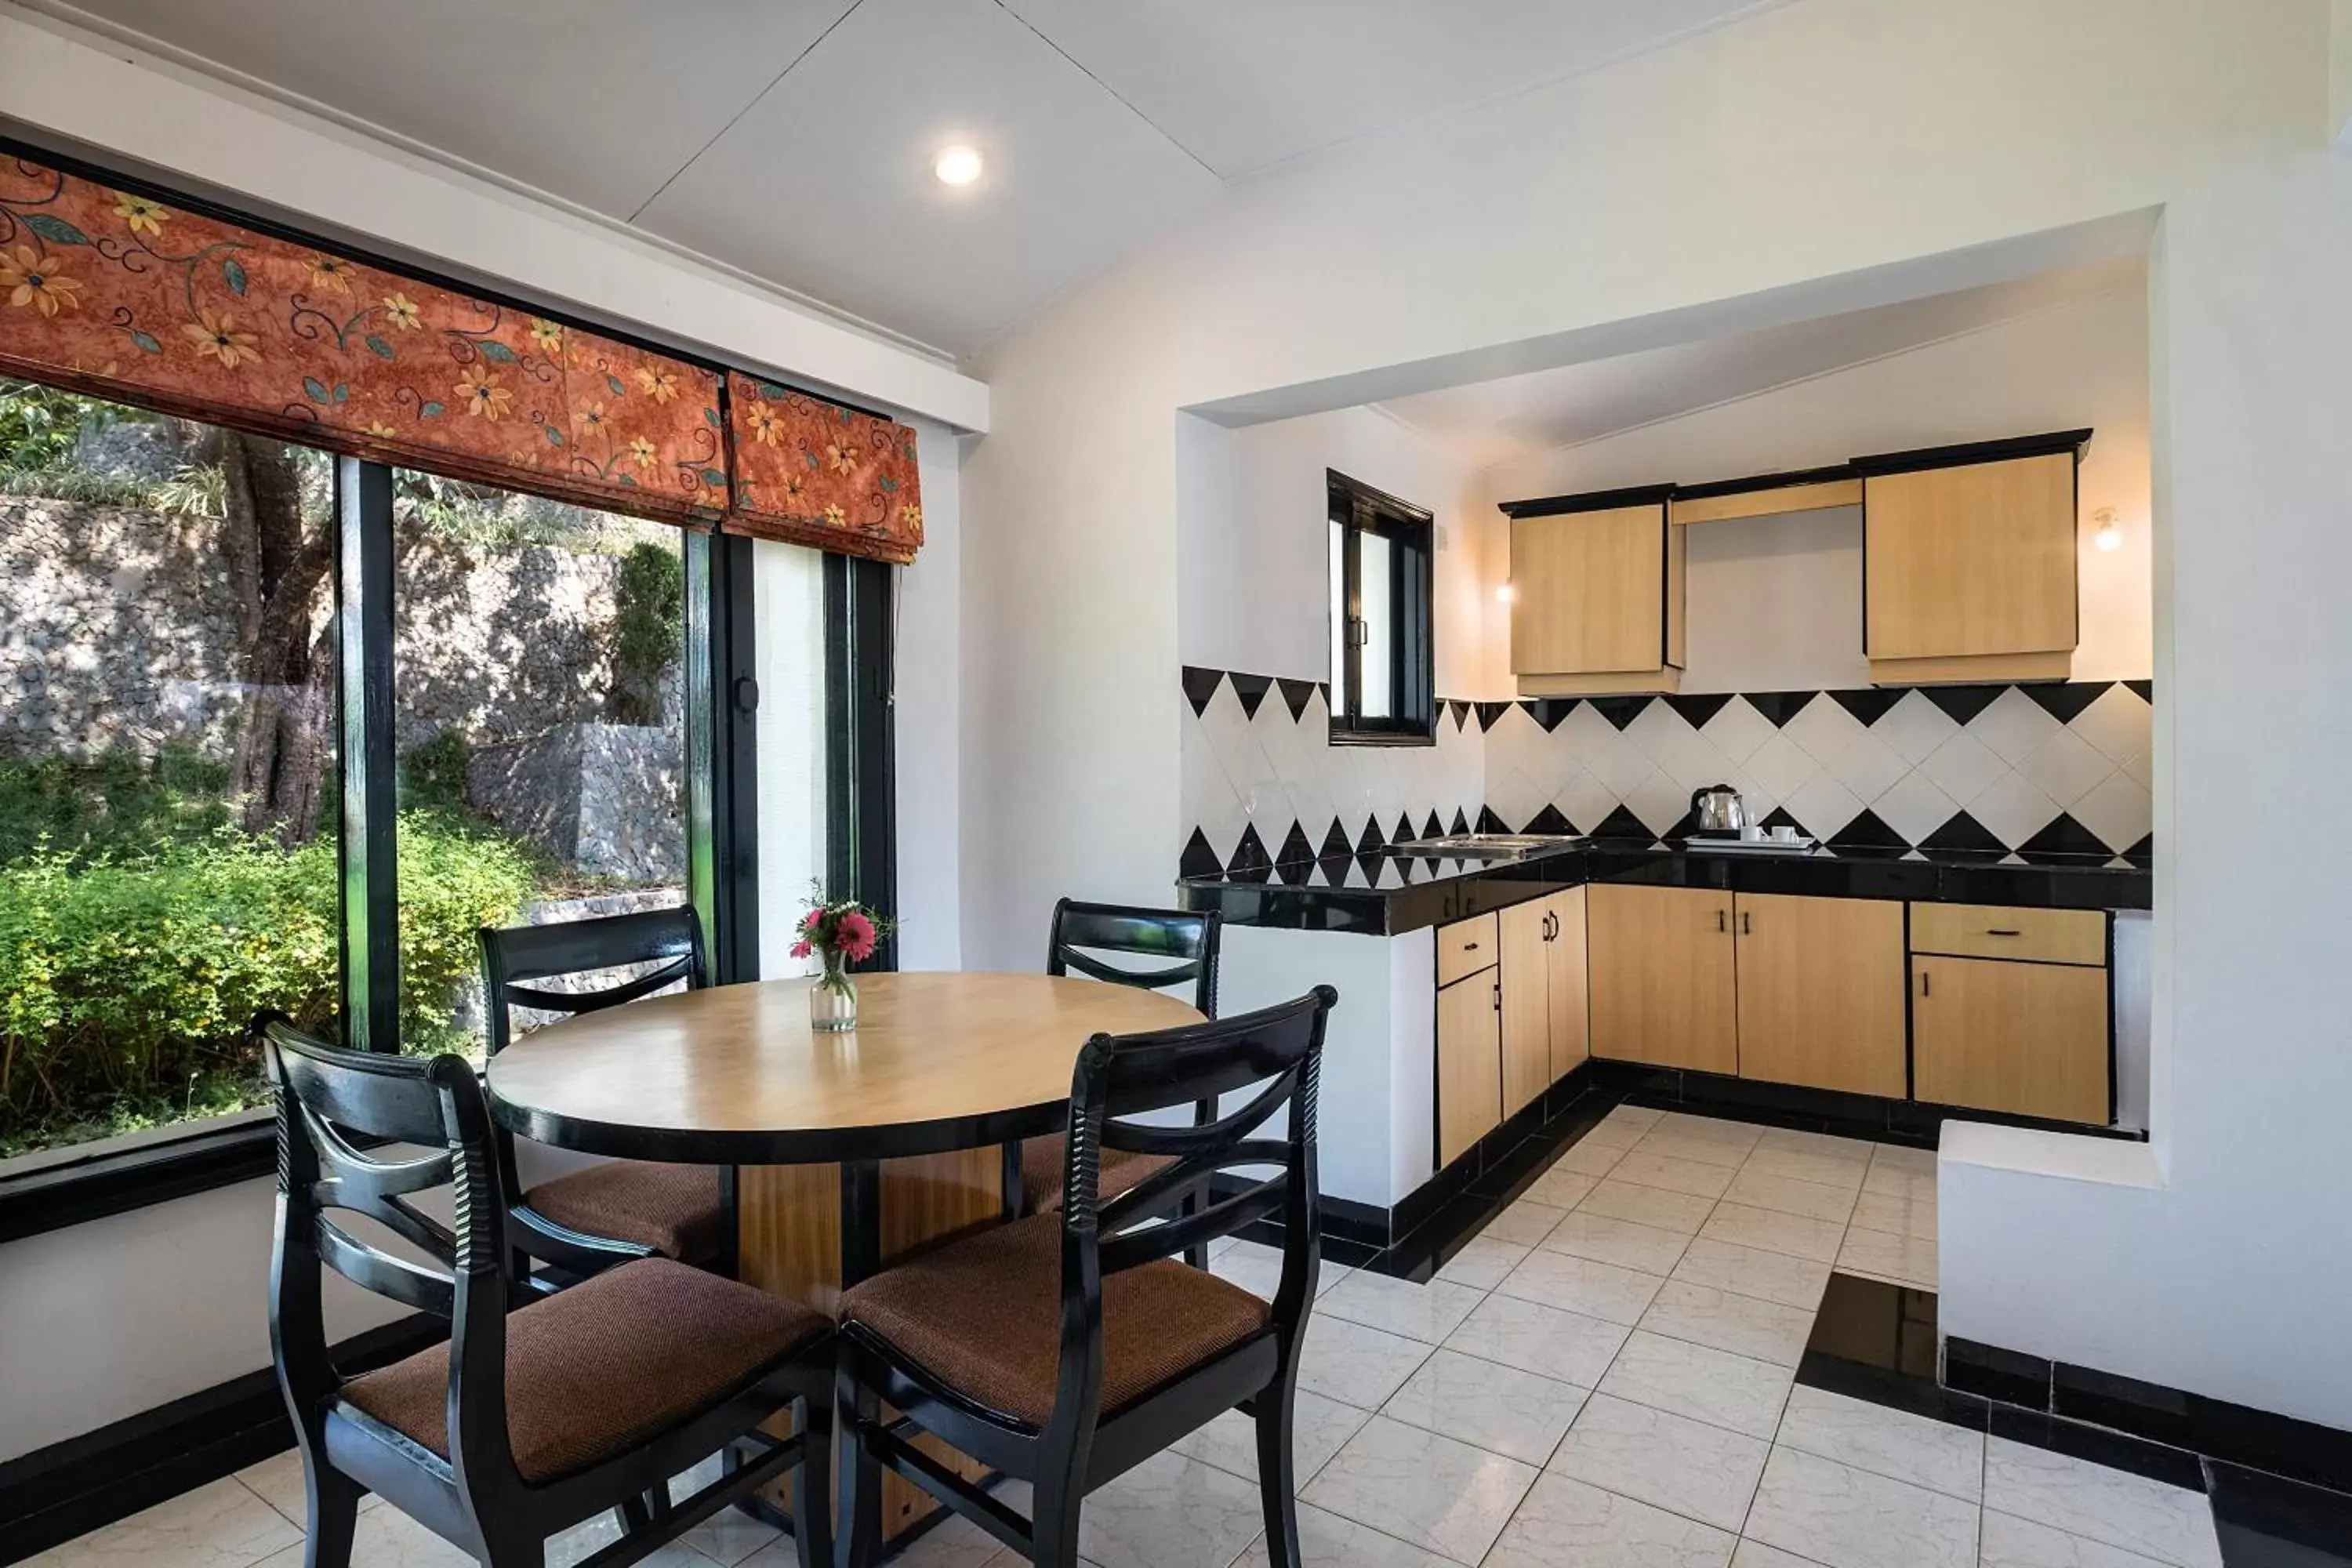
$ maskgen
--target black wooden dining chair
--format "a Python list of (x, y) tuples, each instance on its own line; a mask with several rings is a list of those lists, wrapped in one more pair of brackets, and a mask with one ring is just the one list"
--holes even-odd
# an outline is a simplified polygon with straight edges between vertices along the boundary
[[(308, 1497), (307, 1568), (349, 1568), (358, 1501), (373, 1491), (490, 1568), (540, 1567), (545, 1539), (606, 1510), (620, 1510), (628, 1528), (580, 1568), (632, 1563), (790, 1470), (801, 1568), (815, 1568), (831, 1554), (826, 1491), (832, 1348), (828, 1321), (805, 1307), (664, 1258), (635, 1257), (554, 1295), (530, 1300), (510, 1267), (506, 1194), (478, 1074), (458, 1056), (421, 1058), (341, 1050), (304, 1037), (279, 1017), (256, 1020), (278, 1103), (279, 1191), (268, 1318), (275, 1366), (303, 1461)], [(324, 1268), (405, 1306), (449, 1321), (449, 1341), (380, 1370), (346, 1379), (331, 1362), (321, 1305)], [(668, 1481), (717, 1452), (734, 1461), (717, 1480), (676, 1501)], [(397, 1257), (353, 1236), (338, 1211), (357, 1212), (414, 1249)], [(454, 1189), (454, 1226), (444, 1226), (409, 1200), (440, 1186)], [(759, 1428), (789, 1408), (797, 1436), (779, 1440)]]
[[(1233, 1018), (1150, 1034), (1090, 1038), (1074, 1069), (1064, 1201), (1057, 1210), (991, 1229), (871, 1277), (842, 1296), (836, 1415), (844, 1423), (843, 1529), (854, 1564), (871, 1563), (875, 1543), (850, 1522), (873, 1517), (879, 1466), (895, 1470), (1040, 1566), (1075, 1564), (1083, 1497), (1233, 1407), (1253, 1417), (1271, 1568), (1298, 1564), (1291, 1421), (1299, 1349), (1318, 1273), (1316, 1106), (1326, 1017), (1338, 996), (1328, 985), (1290, 1003)], [(1172, 1256), (1277, 1214), (1283, 1222), (1283, 1272), (1271, 1303)], [(928, 1432), (1001, 1474), (1031, 1481), (1034, 1506), (1027, 1520), (914, 1445)], [(1154, 1125), (1134, 1119), (1258, 1085), (1245, 1107), (1204, 1125)], [(1097, 1181), (1106, 1152), (1152, 1154), (1168, 1162), (1127, 1192), (1106, 1200)], [(1246, 1185), (1215, 1197), (1213, 1178), (1241, 1170), (1258, 1173)], [(1207, 1196), (1196, 1213), (1178, 1213), (1186, 1194)], [(1257, 1135), (1287, 1109), (1281, 1137)]]
[[(1055, 977), (1073, 973), (1141, 989), (1164, 990), (1189, 985), (1192, 1005), (1207, 1017), (1215, 1017), (1222, 916), (1217, 911), (1195, 912), (1076, 901), (1065, 898), (1056, 902), (1049, 932), (1046, 973)], [(1059, 1202), (1066, 1139), (1059, 1133), (1038, 1136), (1007, 1147), (1004, 1176), (1007, 1215), (1042, 1211)], [(1107, 1154), (1100, 1177), (1105, 1192), (1118, 1193), (1150, 1173), (1158, 1163), (1146, 1157)], [(1214, 1117), (1213, 1102), (1196, 1107), (1196, 1122)], [(1115, 956), (1147, 962), (1137, 963), (1111, 963)], [(1193, 1260), (1205, 1268), (1204, 1255)]]
[[(634, 1001), (683, 982), (691, 990), (709, 984), (700, 922), (691, 907), (677, 907), (551, 924), (482, 930), (479, 934), (485, 983), (488, 1052), (494, 1056), (509, 1042), (513, 1006), (563, 1015), (597, 1011)], [(723, 1171), (716, 1167), (612, 1160), (524, 1189), (519, 1178), (511, 1133), (497, 1131), (501, 1174), (509, 1193), (519, 1194), (513, 1216), (518, 1228), (547, 1242), (580, 1232), (628, 1241), (662, 1256), (732, 1274), (732, 1237), (727, 1223)], [(640, 965), (646, 972), (625, 981), (596, 989), (558, 992), (528, 983)]]

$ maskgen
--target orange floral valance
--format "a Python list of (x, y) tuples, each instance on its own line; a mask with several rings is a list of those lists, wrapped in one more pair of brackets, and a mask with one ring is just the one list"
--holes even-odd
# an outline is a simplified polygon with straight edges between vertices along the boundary
[(684, 521), (718, 517), (730, 499), (716, 373), (607, 338), (17, 158), (0, 159), (0, 370), (108, 397), (375, 458), (632, 512)]
[(923, 538), (915, 432), (907, 426), (738, 373), (729, 378), (735, 483), (734, 504), (724, 527), (734, 531), (903, 563), (911, 561)]

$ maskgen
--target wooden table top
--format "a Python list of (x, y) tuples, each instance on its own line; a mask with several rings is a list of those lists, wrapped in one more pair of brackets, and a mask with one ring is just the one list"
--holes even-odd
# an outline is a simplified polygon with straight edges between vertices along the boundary
[(1158, 1030), (1201, 1021), (1194, 1008), (1169, 995), (1088, 980), (997, 973), (878, 973), (858, 976), (860, 1025), (854, 1032), (819, 1035), (809, 1026), (808, 980), (768, 981), (661, 996), (558, 1021), (517, 1040), (490, 1061), (487, 1079), (497, 1121), (522, 1136), (562, 1147), (632, 1158), (715, 1163), (782, 1163), (937, 1152), (1048, 1132), (1062, 1123), (1076, 1053), (1090, 1035)]

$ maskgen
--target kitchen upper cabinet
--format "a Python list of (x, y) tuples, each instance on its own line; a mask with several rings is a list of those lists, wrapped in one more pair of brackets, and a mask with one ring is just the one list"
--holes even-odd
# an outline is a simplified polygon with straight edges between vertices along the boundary
[(1463, 1154), (1502, 1121), (1501, 1005), (1499, 972), (1490, 968), (1436, 992), (1436, 1112), (1437, 1162), (1440, 1169)]
[(1885, 900), (1739, 893), (1734, 900), (1737, 932), (1738, 1069), (1742, 1078), (1895, 1098), (1906, 1095), (1904, 905)]
[(2053, 449), (2004, 458), (1923, 466), (1931, 454), (1903, 454), (1857, 460), (1864, 468), (1865, 647), (1874, 682), (1905, 683), (2064, 679), (2078, 640), (2076, 469), (2086, 430), (2031, 443), (2000, 443), (2000, 450), (2043, 443)]
[(1501, 1114), (1507, 1119), (1536, 1100), (1553, 1082), (1549, 951), (1551, 924), (1548, 900), (1531, 900), (1500, 910), (1500, 994)]
[(1542, 901), (1550, 923), (1545, 947), (1547, 969), (1551, 1081), (1557, 1081), (1590, 1057), (1587, 889), (1580, 886), (1554, 895)]
[(2110, 1119), (2109, 977), (2105, 967), (1915, 954), (1912, 1009), (1915, 1095), (1921, 1101), (2102, 1125)]
[(1683, 531), (1668, 522), (1665, 486), (1633, 504), (1543, 511), (1558, 502), (1514, 503), (1504, 510), (1511, 513), (1512, 667), (1523, 696), (1565, 696), (1677, 690), (1685, 652)]
[(1737, 984), (1731, 894), (1720, 890), (1601, 883), (1588, 888), (1591, 1049), (1593, 1056), (1733, 1075), (1738, 1068)]

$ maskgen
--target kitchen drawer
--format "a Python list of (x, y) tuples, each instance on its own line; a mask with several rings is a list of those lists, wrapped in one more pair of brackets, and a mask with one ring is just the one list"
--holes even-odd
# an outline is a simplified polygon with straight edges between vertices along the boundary
[(1499, 934), (1496, 916), (1492, 912), (1437, 928), (1437, 984), (1441, 988), (1496, 964), (1499, 951)]
[(2106, 963), (2106, 916), (2098, 910), (2054, 910), (1916, 902), (1910, 906), (1910, 951), (1918, 953), (2102, 966)]

